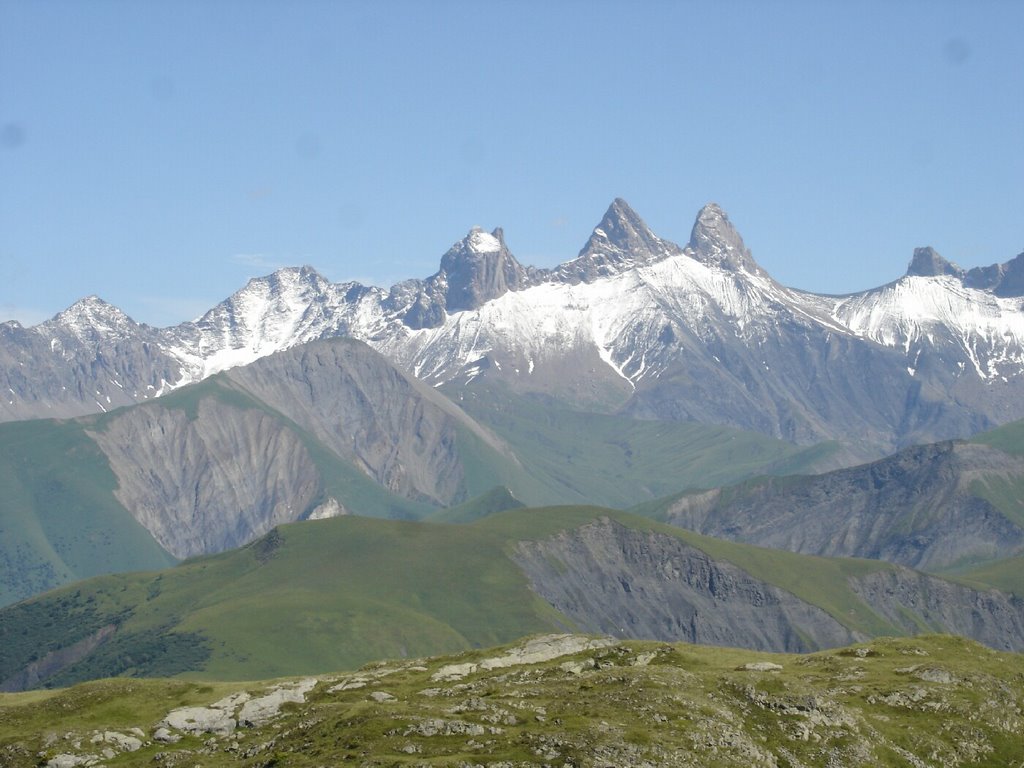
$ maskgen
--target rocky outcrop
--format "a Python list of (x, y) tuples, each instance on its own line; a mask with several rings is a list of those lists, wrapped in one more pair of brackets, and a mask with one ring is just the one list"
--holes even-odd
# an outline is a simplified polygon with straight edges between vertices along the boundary
[(995, 590), (981, 591), (931, 576), (900, 568), (876, 572), (850, 580), (852, 589), (882, 617), (908, 634), (933, 631), (959, 634), (1000, 650), (1024, 651), (1024, 600)]
[(91, 434), (108, 457), (119, 483), (115, 496), (167, 551), (179, 558), (220, 551), (243, 544), (281, 524), (302, 518), (322, 492), (320, 474), (302, 442), (280, 419), (256, 408), (242, 409), (206, 397), (200, 401), (193, 419), (184, 409), (167, 408), (157, 403), (125, 411)]
[(692, 228), (687, 251), (695, 258), (705, 264), (718, 267), (733, 272), (743, 270), (753, 274), (764, 274), (745, 245), (740, 235), (720, 206), (714, 203), (710, 203), (701, 209)]
[(479, 661), (445, 665), (432, 675), (431, 681), (448, 681), (457, 680), (477, 672), (523, 665), (537, 664), (561, 657), (613, 645), (616, 641), (611, 638), (591, 638), (577, 635), (563, 634), (555, 634), (531, 638), (501, 655), (483, 659)]
[(991, 291), (996, 295), (1002, 297), (1015, 297), (1024, 296), (1024, 252), (1005, 263), (970, 269), (965, 275), (963, 283), (967, 286)]
[[(518, 542), (513, 557), (529, 578), (532, 589), (584, 631), (607, 633), (618, 637), (658, 639), (791, 652), (830, 647), (850, 642), (859, 636), (828, 613), (789, 592), (755, 578), (731, 562), (716, 558), (672, 536), (629, 528), (606, 518), (543, 540)], [(851, 596), (862, 600), (865, 614), (872, 612), (900, 632), (911, 634), (937, 632), (960, 634), (1000, 650), (1024, 650), (1024, 600), (993, 590), (981, 591), (901, 567), (887, 567), (848, 578)]]
[(965, 276), (962, 268), (944, 258), (931, 247), (921, 247), (914, 250), (912, 259), (906, 274), (910, 276), (918, 276), (929, 277), (947, 275), (959, 278)]
[(662, 516), (667, 522), (708, 535), (807, 554), (881, 559), (920, 569), (938, 569), (961, 561), (1005, 558), (1024, 550), (1024, 531), (978, 494), (978, 484), (992, 478), (1024, 477), (1024, 460), (981, 444), (946, 442), (909, 448), (878, 462), (815, 476), (755, 480), (728, 488), (684, 495), (669, 505)]
[(608, 519), (604, 519), (541, 541), (520, 541), (512, 556), (526, 574), (533, 590), (566, 616), (582, 631), (606, 633), (617, 637), (668, 640), (796, 652), (851, 643), (857, 636), (824, 611), (801, 601), (792, 594), (754, 578), (731, 563), (717, 560), (673, 537), (628, 528)]
[(679, 246), (656, 236), (638, 214), (622, 198), (616, 198), (607, 210), (605, 214), (576, 258), (556, 268), (552, 274), (558, 279), (572, 283), (589, 282), (681, 254), (682, 250)]
[[(57, 711), (71, 709), (83, 715), (58, 727), (38, 717), (36, 702), (10, 702), (4, 712), (26, 725), (0, 743), (0, 762), (5, 768), (70, 767), (83, 765), (252, 766), (350, 763), (482, 766), (521, 768), (573, 765), (588, 766), (775, 768), (782, 766), (907, 766), (1016, 765), (1022, 728), (1024, 661), (1016, 654), (997, 653), (957, 638), (884, 639), (832, 652), (768, 661), (757, 652), (633, 641), (586, 650), (538, 664), (485, 670), (455, 682), (436, 681), (436, 670), (460, 661), (455, 657), (377, 663), (347, 683), (327, 688), (336, 678), (322, 679), (308, 699), (294, 702), (266, 724), (228, 727), (216, 712), (234, 721), (237, 700), (253, 695), (244, 690), (211, 705), (209, 689), (178, 685), (193, 712), (215, 713), (182, 722), (183, 730), (145, 724), (114, 732), (112, 720), (128, 718), (150, 691), (166, 698), (166, 688), (135, 682), (105, 696), (108, 686), (52, 692), (47, 701)], [(83, 721), (105, 730), (86, 731)], [(138, 754), (124, 755), (142, 741)]]

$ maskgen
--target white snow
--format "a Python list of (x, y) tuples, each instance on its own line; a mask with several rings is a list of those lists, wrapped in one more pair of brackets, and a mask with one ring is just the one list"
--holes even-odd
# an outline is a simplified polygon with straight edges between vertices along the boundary
[(1024, 300), (1017, 298), (1000, 298), (983, 291), (964, 287), (957, 279), (949, 276), (930, 277), (908, 276), (882, 288), (836, 300), (832, 312), (834, 317), (857, 334), (887, 346), (899, 349), (913, 359), (911, 366), (915, 368), (923, 346), (933, 346), (945, 339), (966, 357), (979, 377), (991, 380), (1007, 373), (1018, 375), (1024, 370)]
[(470, 250), (480, 254), (498, 252), (501, 247), (499, 240), (494, 236), (482, 230), (474, 229), (469, 236), (468, 245)]
[[(907, 277), (876, 290), (844, 297), (826, 297), (785, 288), (762, 273), (735, 272), (704, 264), (685, 252), (587, 283), (569, 284), (554, 280), (502, 295), (475, 310), (449, 314), (439, 327), (412, 331), (400, 321), (404, 308), (386, 308), (387, 290), (366, 288), (356, 300), (346, 298), (354, 284), (331, 284), (307, 270), (287, 269), (253, 281), (195, 322), (164, 330), (162, 348), (182, 364), (183, 374), (175, 382), (160, 381), (156, 396), (222, 371), (314, 339), (343, 335), (361, 339), (419, 378), (433, 384), (488, 375), (478, 361), (487, 357), (498, 372), (501, 360), (522, 365), (531, 374), (547, 361), (573, 351), (593, 355), (632, 385), (658, 375), (668, 366), (663, 328), (699, 339), (725, 330), (752, 347), (765, 347), (782, 323), (804, 328), (809, 336), (855, 335), (905, 353), (908, 374), (919, 373), (921, 352), (935, 348), (961, 370), (992, 382), (1024, 373), (1024, 302), (966, 288), (954, 277)], [(39, 327), (55, 353), (63, 350), (60, 340), (68, 330), (82, 338), (136, 332), (131, 320), (111, 306), (87, 299)], [(480, 254), (501, 249), (497, 237), (475, 228), (468, 237), (467, 248)]]

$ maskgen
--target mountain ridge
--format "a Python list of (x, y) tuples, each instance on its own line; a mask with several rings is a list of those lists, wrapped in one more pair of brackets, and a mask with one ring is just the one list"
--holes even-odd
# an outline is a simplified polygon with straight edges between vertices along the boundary
[(861, 458), (874, 458), (911, 443), (959, 437), (1024, 416), (1024, 311), (1014, 286), (1024, 258), (965, 274), (931, 249), (917, 249), (906, 276), (879, 288), (837, 298), (785, 288), (760, 268), (725, 212), (713, 202), (698, 213), (685, 248), (656, 236), (624, 200), (615, 199), (576, 257), (550, 270), (524, 266), (512, 254), (501, 231), (475, 228), (446, 252), (434, 276), (398, 282), (389, 289), (329, 281), (311, 267), (287, 268), (256, 279), (195, 321), (159, 330), (139, 324), (90, 298), (73, 312), (28, 329), (8, 322), (0, 334), (0, 384), (10, 395), (0, 401), (0, 420), (92, 412), (151, 397), (306, 341), (340, 335), (361, 339), (430, 385), (466, 385), (477, 379), (503, 381), (522, 392), (537, 392), (613, 412), (620, 410), (652, 418), (726, 424), (805, 444), (852, 434), (862, 435)]

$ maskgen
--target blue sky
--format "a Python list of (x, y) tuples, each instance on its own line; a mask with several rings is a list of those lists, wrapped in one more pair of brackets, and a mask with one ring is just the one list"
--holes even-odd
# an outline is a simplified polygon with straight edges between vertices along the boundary
[(503, 227), (512, 250), (522, 262), (546, 267), (575, 256), (613, 197), (622, 196), (662, 237), (685, 243), (698, 208), (712, 199), (724, 206), (759, 262), (784, 284), (821, 292), (848, 292), (881, 284), (901, 276), (915, 246), (929, 245), (966, 267), (1008, 260), (1024, 249), (1024, 69), (1019, 39), (1024, 25), (1024, 3), (1014, 2), (491, 2), (67, 2), (0, 0), (0, 318), (36, 323), (89, 293), (102, 296), (141, 321), (161, 326), (192, 318), (257, 276), (282, 265), (311, 264), (333, 281), (355, 280), (382, 285), (435, 272), (441, 254), (472, 226)]

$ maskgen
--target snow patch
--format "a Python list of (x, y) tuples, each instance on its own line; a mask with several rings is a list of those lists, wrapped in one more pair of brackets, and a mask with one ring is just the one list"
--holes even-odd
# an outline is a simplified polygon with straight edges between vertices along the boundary
[(471, 251), (480, 254), (491, 253), (500, 251), (501, 247), (499, 240), (494, 236), (481, 230), (473, 230), (469, 237), (468, 246)]

